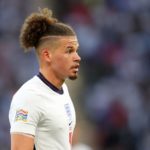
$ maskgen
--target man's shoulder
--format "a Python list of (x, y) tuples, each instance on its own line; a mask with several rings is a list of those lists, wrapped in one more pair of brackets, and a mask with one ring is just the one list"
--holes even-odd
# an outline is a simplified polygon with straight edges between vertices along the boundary
[(33, 93), (31, 92), (36, 91), (37, 88), (40, 87), (40, 81), (39, 83), (38, 78), (39, 77), (35, 76), (33, 77), (27, 81), (23, 84), (22, 85), (16, 92), (14, 95), (14, 96), (22, 94), (26, 95), (24, 94), (28, 93)]
[(38, 86), (39, 86), (40, 82), (39, 83), (39, 78), (36, 76), (33, 77), (27, 81), (22, 85), (20, 89), (23, 88), (27, 89), (34, 88)]
[(38, 77), (35, 76), (29, 80), (22, 85), (14, 94), (12, 98), (12, 102), (16, 104), (21, 103), (33, 103), (31, 104), (38, 102), (39, 102), (40, 97), (40, 93), (39, 91), (41, 86), (39, 81)]

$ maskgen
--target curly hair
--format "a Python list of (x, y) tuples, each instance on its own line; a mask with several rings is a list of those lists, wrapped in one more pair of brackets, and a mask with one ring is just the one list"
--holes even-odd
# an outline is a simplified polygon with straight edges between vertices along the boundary
[(20, 43), (22, 47), (23, 47), (26, 52), (31, 50), (29, 49), (32, 48), (36, 48), (39, 43), (39, 41), (42, 37), (47, 36), (74, 36), (75, 34), (75, 33), (71, 26), (68, 25), (63, 23), (59, 22), (58, 21), (56, 18), (52, 17), (52, 11), (47, 8), (43, 8), (45, 9), (40, 9), (38, 13), (33, 13), (25, 19), (25, 21), (21, 29), (20, 38)]

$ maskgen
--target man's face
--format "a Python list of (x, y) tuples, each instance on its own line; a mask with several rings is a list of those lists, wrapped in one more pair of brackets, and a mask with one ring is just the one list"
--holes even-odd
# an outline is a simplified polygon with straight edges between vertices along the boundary
[(59, 45), (55, 51), (53, 51), (52, 55), (51, 66), (55, 75), (59, 78), (63, 79), (64, 81), (67, 78), (69, 78), (73, 80), (77, 78), (78, 75), (79, 65), (81, 59), (77, 52), (79, 46), (78, 41), (76, 37), (77, 36), (69, 36), (67, 37), (61, 37), (61, 39), (59, 39)]

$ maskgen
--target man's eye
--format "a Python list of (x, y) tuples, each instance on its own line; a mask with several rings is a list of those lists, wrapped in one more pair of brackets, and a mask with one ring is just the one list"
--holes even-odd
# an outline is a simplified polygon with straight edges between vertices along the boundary
[(69, 54), (73, 52), (73, 49), (71, 48), (67, 48), (67, 53), (69, 53)]

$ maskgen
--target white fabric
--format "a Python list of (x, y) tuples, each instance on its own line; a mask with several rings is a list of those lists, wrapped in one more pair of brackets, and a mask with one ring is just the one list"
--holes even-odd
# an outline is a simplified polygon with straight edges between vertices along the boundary
[[(35, 136), (35, 142), (36, 150), (70, 150), (71, 148), (71, 136), (73, 132), (75, 125), (76, 120), (75, 117), (75, 113), (73, 105), (69, 95), (68, 90), (66, 84), (63, 84), (63, 88), (64, 92), (63, 94), (59, 94), (56, 92), (50, 89), (41, 79), (36, 76), (30, 80), (23, 85), (16, 93), (13, 97), (9, 113), (9, 118), (11, 126), (10, 133), (18, 132), (30, 134)], [(23, 111), (23, 116), (22, 114)]]
[(75, 145), (74, 145), (72, 149), (73, 150), (92, 150), (92, 148), (88, 145), (83, 143), (79, 143)]

